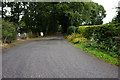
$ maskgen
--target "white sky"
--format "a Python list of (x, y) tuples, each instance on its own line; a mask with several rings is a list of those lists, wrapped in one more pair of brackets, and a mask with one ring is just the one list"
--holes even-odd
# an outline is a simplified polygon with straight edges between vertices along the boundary
[(92, 0), (93, 2), (97, 2), (98, 4), (103, 5), (103, 6), (106, 11), (106, 15), (107, 13), (106, 18), (103, 19), (104, 24), (107, 23), (108, 23), (117, 15), (115, 7), (118, 7), (118, 3), (120, 0)]
[(7, 10), (6, 16), (7, 15), (11, 15), (11, 11), (10, 13), (11, 9), (10, 7), (4, 7), (3, 9)]

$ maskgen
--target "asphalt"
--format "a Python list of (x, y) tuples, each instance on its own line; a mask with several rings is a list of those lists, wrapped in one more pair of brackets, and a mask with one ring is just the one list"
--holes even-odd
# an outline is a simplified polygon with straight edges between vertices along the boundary
[(33, 41), (29, 42), (26, 42), (11, 48), (3, 50), (2, 55), (2, 74), (3, 78), (118, 78), (118, 67), (112, 65), (104, 62), (90, 55), (75, 47), (70, 44), (64, 39), (61, 37), (54, 37), (52, 38), (46, 39)]

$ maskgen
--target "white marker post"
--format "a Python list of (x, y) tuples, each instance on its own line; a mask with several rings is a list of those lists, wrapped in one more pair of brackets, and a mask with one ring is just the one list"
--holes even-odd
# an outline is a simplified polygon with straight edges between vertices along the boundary
[(44, 32), (39, 33), (41, 34), (41, 36), (45, 35), (42, 33)]
[(18, 40), (20, 40), (20, 33), (18, 33), (17, 41)]
[(19, 38), (20, 37), (20, 33), (18, 33)]

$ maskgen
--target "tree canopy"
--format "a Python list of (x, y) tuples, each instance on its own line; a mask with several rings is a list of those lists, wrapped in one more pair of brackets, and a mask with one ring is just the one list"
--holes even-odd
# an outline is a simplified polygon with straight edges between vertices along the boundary
[(116, 8), (119, 9), (117, 11), (117, 15), (114, 19), (115, 22), (120, 23), (120, 7)]
[[(30, 31), (34, 33), (38, 33), (42, 31), (42, 32), (47, 33), (53, 33), (57, 31), (58, 29), (58, 25), (61, 25), (64, 33), (65, 31), (66, 33), (68, 26), (91, 25), (98, 25), (103, 23), (103, 17), (104, 19), (106, 15), (105, 12), (106, 12), (102, 6), (97, 3), (91, 2), (61, 2), (63, 3), (57, 2), (9, 2), (5, 3), (4, 1), (2, 9), (3, 12), (2, 17), (6, 20), (10, 20), (8, 21), (13, 22), (19, 24), (21, 26), (20, 29), (21, 30), (26, 32), (30, 32)], [(11, 14), (10, 16), (4, 15), (6, 14), (6, 10), (4, 10), (4, 6), (5, 8), (6, 6), (11, 8)], [(22, 18), (19, 17), (22, 16)]]

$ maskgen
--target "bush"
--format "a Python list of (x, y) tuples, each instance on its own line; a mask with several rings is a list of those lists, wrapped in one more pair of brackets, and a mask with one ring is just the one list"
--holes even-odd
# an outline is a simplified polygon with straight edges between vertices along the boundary
[(108, 54), (113, 57), (119, 57), (120, 55), (120, 39), (118, 40), (115, 38), (113, 37), (120, 37), (120, 24), (108, 24), (104, 25), (93, 26), (87, 27), (89, 26), (85, 27), (84, 26), (82, 27), (78, 27), (77, 32), (78, 30), (78, 33), (84, 34), (82, 35), (91, 41), (87, 46), (92, 48), (95, 49), (97, 49), (95, 48), (102, 50), (100, 51), (104, 51)]
[(93, 33), (95, 27), (98, 27), (96, 26), (79, 26), (77, 29), (77, 33), (83, 34), (83, 36), (89, 39), (90, 39)]
[(6, 21), (3, 20), (2, 23), (2, 39), (3, 43), (10, 43), (17, 38), (17, 34), (16, 27), (18, 26), (13, 24), (13, 23)]
[(76, 27), (74, 26), (69, 26), (67, 30), (67, 33), (70, 34), (75, 33), (76, 29)]
[(77, 34), (73, 33), (73, 34), (67, 36), (68, 41), (73, 42), (71, 43), (77, 44), (75, 43), (87, 42), (87, 39), (86, 38), (81, 35), (83, 34)]
[(77, 29), (78, 33), (80, 33), (84, 34), (86, 31), (86, 27), (80, 27)]
[(58, 31), (56, 32), (62, 32), (62, 26), (60, 24), (58, 27)]
[(115, 36), (120, 36), (120, 24), (114, 25), (116, 24), (108, 24), (104, 25), (93, 26), (87, 27), (89, 26), (85, 27), (87, 26), (83, 27), (85, 26), (81, 27), (82, 26), (78, 27), (77, 32), (83, 34), (83, 36), (89, 39), (93, 38), (99, 42), (100, 41), (104, 41), (109, 38), (113, 38)]
[(23, 36), (22, 35), (21, 39), (27, 39), (27, 37)]

